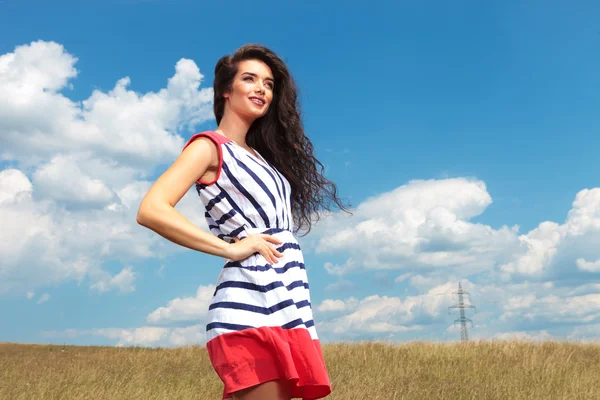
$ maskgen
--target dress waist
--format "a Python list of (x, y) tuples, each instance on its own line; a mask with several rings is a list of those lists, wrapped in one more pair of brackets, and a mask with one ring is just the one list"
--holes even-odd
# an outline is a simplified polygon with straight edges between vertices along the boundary
[(236, 236), (241, 240), (251, 234), (266, 234), (271, 235), (281, 233), (287, 233), (293, 236), (293, 234), (290, 230), (282, 228), (271, 228), (259, 227), (255, 228), (249, 227), (244, 226), (243, 230)]
[[(300, 249), (299, 244), (297, 240), (292, 231), (284, 228), (270, 228), (260, 227), (256, 228), (244, 227), (244, 228), (237, 237), (242, 240), (251, 234), (263, 234), (272, 235), (283, 242), (283, 245), (274, 245), (282, 251), (286, 247), (290, 247)], [(225, 260), (226, 264), (232, 261), (226, 258)]]

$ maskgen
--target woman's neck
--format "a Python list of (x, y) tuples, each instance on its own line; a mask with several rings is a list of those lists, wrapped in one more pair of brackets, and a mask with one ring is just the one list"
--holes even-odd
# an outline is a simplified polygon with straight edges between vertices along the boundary
[(226, 113), (221, 120), (217, 130), (240, 146), (247, 148), (246, 140), (246, 136), (249, 128), (252, 122), (249, 122), (241, 118), (237, 115), (233, 113)]

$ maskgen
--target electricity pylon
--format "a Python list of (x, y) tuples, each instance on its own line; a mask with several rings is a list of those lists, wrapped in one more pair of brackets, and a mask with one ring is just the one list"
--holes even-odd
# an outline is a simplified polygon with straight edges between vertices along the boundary
[(449, 308), (458, 308), (460, 311), (460, 318), (455, 320), (454, 323), (461, 321), (461, 341), (468, 341), (468, 335), (466, 323), (468, 320), (473, 326), (473, 322), (465, 316), (465, 308), (475, 308), (475, 306), (469, 304), (465, 305), (463, 297), (466, 294), (470, 296), (469, 292), (463, 290), (460, 281), (459, 283), (459, 288), (458, 292), (453, 292), (453, 294), (458, 294), (459, 298), (459, 304), (448, 307)]

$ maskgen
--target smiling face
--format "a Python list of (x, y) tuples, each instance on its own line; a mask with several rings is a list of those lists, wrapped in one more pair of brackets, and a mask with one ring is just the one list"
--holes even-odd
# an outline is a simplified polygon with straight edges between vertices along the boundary
[(223, 94), (226, 99), (226, 104), (225, 108), (235, 113), (244, 119), (252, 121), (265, 115), (273, 99), (274, 79), (271, 70), (268, 65), (261, 61), (251, 59), (238, 62), (238, 70), (232, 81), (230, 91)]

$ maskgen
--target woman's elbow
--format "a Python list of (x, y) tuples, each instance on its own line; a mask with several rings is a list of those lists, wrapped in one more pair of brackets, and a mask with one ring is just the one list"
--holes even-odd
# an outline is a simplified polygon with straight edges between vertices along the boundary
[(136, 222), (140, 225), (142, 226), (146, 226), (146, 218), (142, 211), (141, 207), (138, 211), (136, 218)]
[(136, 218), (136, 222), (140, 225), (145, 227), (149, 227), (151, 218), (152, 212), (149, 205), (147, 201), (143, 200), (139, 206)]

